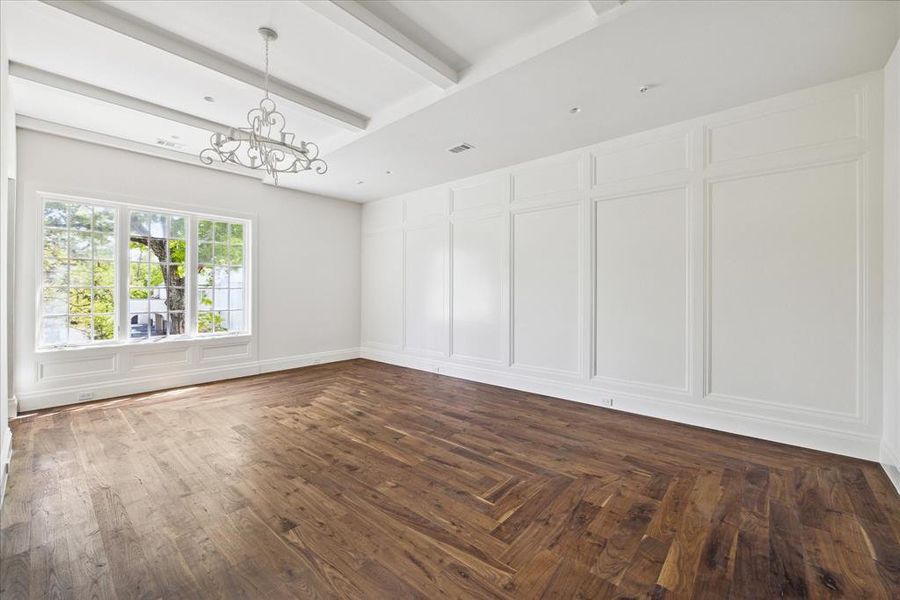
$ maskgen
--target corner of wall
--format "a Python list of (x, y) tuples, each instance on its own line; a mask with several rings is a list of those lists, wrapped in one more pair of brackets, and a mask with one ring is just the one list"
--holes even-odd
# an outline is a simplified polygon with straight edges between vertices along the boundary
[(5, 6), (0, 2), (0, 503), (5, 487), (9, 459), (11, 452), (11, 431), (8, 425), (9, 418), (7, 401), (11, 387), (9, 380), (9, 317), (8, 303), (13, 286), (9, 280), (10, 230), (9, 215), (13, 214), (10, 208), (9, 190), (7, 180), (15, 177), (16, 162), (15, 117), (9, 83), (9, 57), (5, 41)]
[(900, 175), (898, 167), (900, 163), (900, 41), (898, 41), (884, 69), (884, 159), (883, 268), (883, 300), (884, 322), (883, 351), (883, 420), (880, 461), (889, 478), (900, 493), (900, 414)]

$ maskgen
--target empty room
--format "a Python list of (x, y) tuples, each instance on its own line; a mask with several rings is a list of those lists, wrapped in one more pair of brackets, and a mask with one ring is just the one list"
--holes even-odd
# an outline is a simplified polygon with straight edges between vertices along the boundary
[(900, 0), (1, 0), (0, 19), (0, 599), (702, 599), (900, 599)]

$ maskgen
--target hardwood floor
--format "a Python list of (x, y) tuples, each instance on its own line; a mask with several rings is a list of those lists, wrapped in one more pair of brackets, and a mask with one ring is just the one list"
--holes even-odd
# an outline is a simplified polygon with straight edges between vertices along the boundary
[(4, 598), (440, 598), (900, 598), (900, 499), (875, 464), (360, 360), (36, 413), (14, 421), (14, 453), (0, 527), (0, 594)]

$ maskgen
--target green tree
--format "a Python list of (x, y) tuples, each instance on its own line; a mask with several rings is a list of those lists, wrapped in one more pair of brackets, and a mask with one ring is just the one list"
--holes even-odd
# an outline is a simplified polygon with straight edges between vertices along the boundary
[(132, 235), (130, 238), (131, 248), (143, 246), (153, 253), (159, 264), (151, 263), (149, 267), (149, 273), (144, 273), (143, 269), (148, 268), (146, 264), (138, 264), (132, 263), (132, 268), (137, 268), (141, 279), (148, 280), (151, 287), (165, 285), (167, 291), (165, 301), (167, 309), (174, 312), (169, 313), (171, 333), (180, 334), (185, 332), (184, 305), (186, 244), (184, 240), (170, 240), (155, 238), (149, 238)]

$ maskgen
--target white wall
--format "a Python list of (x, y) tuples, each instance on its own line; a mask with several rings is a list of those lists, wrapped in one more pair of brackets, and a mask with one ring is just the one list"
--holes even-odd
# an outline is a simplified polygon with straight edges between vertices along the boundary
[(92, 391), (95, 399), (136, 392), (353, 357), (358, 354), (360, 313), (360, 205), (264, 185), (254, 179), (55, 136), (18, 129), (18, 231), (20, 241), (37, 239), (40, 191), (245, 217), (253, 220), (253, 336), (189, 342), (168, 342), (46, 352), (35, 351), (35, 327), (38, 251), (37, 243), (19, 243), (17, 256), (15, 374), (16, 393), (21, 410), (77, 402), (79, 392)]
[(897, 44), (884, 70), (884, 97), (885, 101), (884, 132), (884, 315), (884, 434), (880, 460), (896, 486), (900, 490), (900, 43)]
[(16, 157), (15, 116), (8, 75), (9, 59), (5, 41), (5, 6), (0, 2), (0, 499), (5, 488), (7, 468), (11, 450), (11, 432), (8, 426), (9, 410), (8, 398), (10, 388), (8, 367), (9, 361), (8, 332), (9, 328), (8, 315), (8, 292), (10, 288), (8, 255), (10, 251), (10, 233), (12, 229), (8, 216), (11, 212), (11, 200), (8, 193), (8, 178), (16, 178)]
[(877, 459), (881, 434), (882, 74), (876, 72), (367, 205), (363, 209), (363, 356), (442, 373), (869, 459)]

